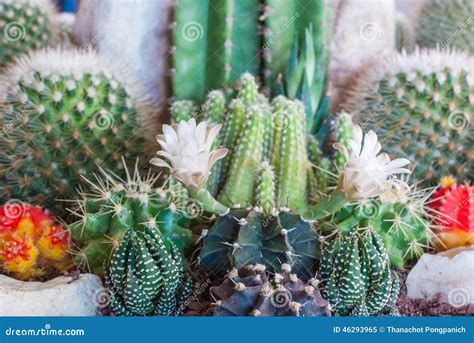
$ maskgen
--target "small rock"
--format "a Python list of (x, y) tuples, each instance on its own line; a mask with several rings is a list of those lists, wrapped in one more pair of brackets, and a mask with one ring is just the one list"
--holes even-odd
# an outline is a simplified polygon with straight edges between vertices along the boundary
[(46, 282), (26, 282), (13, 279), (4, 275), (0, 275), (0, 317), (5, 316), (93, 316), (97, 315), (98, 293), (105, 292), (100, 278), (91, 274), (81, 274), (77, 279), (71, 282), (73, 278), (66, 276), (62, 276)]
[(433, 299), (439, 293), (443, 293), (447, 295), (447, 299), (441, 299), (455, 307), (459, 307), (474, 303), (474, 246), (467, 248), (455, 248), (435, 255), (431, 254), (423, 254), (415, 266), (408, 275), (406, 282), (408, 296), (413, 299)]

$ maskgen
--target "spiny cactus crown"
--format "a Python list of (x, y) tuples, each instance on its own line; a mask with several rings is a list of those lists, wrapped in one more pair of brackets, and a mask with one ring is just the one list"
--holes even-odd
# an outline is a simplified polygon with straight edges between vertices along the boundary
[(50, 0), (30, 0), (26, 1), (10, 0), (3, 0), (0, 4), (0, 32), (2, 33), (0, 37), (0, 67), (3, 67), (17, 58), (32, 51), (50, 46), (56, 43), (59, 37), (60, 31), (60, 27), (54, 7)]
[(383, 146), (392, 154), (408, 158), (414, 165), (415, 169), (413, 173), (415, 180), (427, 180), (431, 183), (447, 174), (454, 174), (460, 177), (470, 177), (473, 169), (474, 153), (471, 148), (474, 143), (474, 126), (471, 115), (474, 111), (474, 60), (465, 54), (447, 51), (429, 50), (431, 51), (417, 51), (411, 55), (402, 53), (381, 62), (377, 66), (372, 66), (356, 79), (347, 95), (343, 108), (354, 115), (363, 128), (375, 130)]
[(128, 230), (116, 250), (112, 254), (111, 260), (107, 270), (106, 282), (112, 293), (112, 307), (116, 315), (129, 316), (142, 316), (149, 315), (164, 316), (179, 315), (183, 307), (182, 303), (188, 298), (191, 288), (191, 280), (185, 273), (185, 266), (179, 250), (172, 242), (165, 243), (158, 229), (147, 226), (141, 231)]
[(264, 265), (255, 264), (230, 271), (225, 280), (218, 287), (211, 287), (211, 296), (214, 303), (213, 316), (330, 316), (329, 303), (323, 299), (318, 288), (319, 280), (311, 279), (306, 283), (299, 279), (296, 274), (291, 274), (291, 267), (286, 264), (282, 265), (282, 272), (271, 275), (267, 273)]
[(91, 52), (81, 52), (48, 50), (22, 59), (1, 78), (0, 83), (2, 101), (1, 120), (3, 133), (0, 137), (0, 158), (1, 200), (11, 197), (34, 200), (36, 204), (47, 204), (52, 208), (62, 209), (55, 199), (73, 197), (82, 176), (96, 169), (96, 164), (107, 168), (120, 166), (121, 157), (134, 160), (142, 151), (144, 127), (151, 130), (153, 126), (145, 122), (150, 118), (146, 92), (142, 93), (133, 80), (128, 78), (126, 70), (108, 62)]
[(399, 283), (397, 274), (390, 271), (388, 258), (382, 240), (378, 234), (370, 230), (365, 230), (361, 233), (354, 231), (348, 236), (344, 237), (341, 242), (337, 237), (326, 249), (321, 264), (321, 276), (324, 288), (323, 295), (330, 303), (337, 315), (367, 316), (382, 313), (389, 313), (393, 308), (399, 292)]
[(128, 231), (141, 232), (148, 228), (155, 230), (167, 247), (171, 244), (176, 247), (179, 251), (183, 251), (192, 241), (192, 232), (186, 229), (187, 220), (199, 213), (189, 213), (190, 209), (198, 209), (187, 198), (186, 191), (178, 184), (169, 184), (170, 180), (161, 187), (154, 186), (159, 177), (149, 173), (141, 176), (136, 164), (133, 173), (127, 172), (127, 179), (123, 180), (101, 169), (101, 174), (95, 176), (95, 182), (87, 180), (93, 190), (82, 194), (82, 199), (77, 201), (78, 207), (70, 211), (81, 219), (69, 226), (73, 237), (79, 248), (74, 261), (84, 269), (99, 274), (103, 274), (103, 269), (109, 261), (112, 254), (121, 242)]

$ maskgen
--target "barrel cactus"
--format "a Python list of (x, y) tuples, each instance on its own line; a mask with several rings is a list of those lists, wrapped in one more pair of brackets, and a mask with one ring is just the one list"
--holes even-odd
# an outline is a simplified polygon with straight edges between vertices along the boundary
[(350, 235), (346, 236), (341, 240), (337, 238), (326, 248), (321, 265), (321, 276), (324, 289), (323, 294), (324, 298), (328, 300), (337, 315), (365, 316), (381, 314), (388, 314), (393, 311), (399, 292), (399, 282), (397, 274), (390, 271), (389, 262), (381, 237), (376, 233), (370, 230), (364, 230), (361, 232), (353, 231)]
[(156, 187), (157, 177), (150, 174), (142, 176), (136, 166), (134, 170), (127, 173), (127, 179), (123, 180), (101, 169), (101, 173), (96, 175), (94, 180), (87, 180), (92, 186), (90, 191), (82, 194), (82, 198), (77, 201), (77, 206), (70, 211), (81, 219), (70, 225), (70, 230), (77, 247), (74, 259), (77, 265), (90, 272), (97, 274), (104, 274), (104, 268), (109, 264), (112, 255), (124, 238), (128, 231), (143, 231), (147, 228), (154, 229), (166, 246), (172, 245), (181, 252), (193, 241), (192, 232), (186, 228), (188, 219), (191, 215), (187, 211), (191, 206), (187, 200), (185, 190), (179, 185), (170, 186), (167, 182), (163, 187)]
[(50, 0), (31, 0), (27, 1), (15, 0), (5, 0), (0, 3), (0, 31), (2, 35), (0, 38), (0, 67), (4, 67), (19, 57), (35, 50), (59, 44), (61, 40), (61, 27), (58, 14), (52, 1)]
[(453, 174), (463, 179), (468, 179), (472, 177), (474, 154), (471, 148), (474, 143), (474, 125), (471, 119), (474, 111), (474, 59), (463, 53), (433, 50), (418, 50), (410, 55), (401, 53), (382, 61), (376, 65), (371, 65), (355, 79), (342, 106), (347, 111), (355, 116), (356, 120), (363, 126), (374, 129), (380, 138), (381, 143), (387, 147), (389, 153), (404, 156), (414, 163), (415, 168), (413, 172), (414, 180), (426, 180), (427, 184), (432, 184), (441, 177), (448, 174)]
[(185, 273), (185, 265), (181, 253), (171, 240), (165, 241), (160, 231), (156, 227), (144, 226), (136, 230), (128, 230), (113, 253), (107, 268), (106, 283), (112, 294), (111, 301), (112, 309), (116, 315), (127, 316), (144, 316), (148, 315), (165, 316), (179, 315), (183, 309), (182, 305), (189, 295), (192, 285), (190, 277)]
[(300, 317), (319, 316), (330, 316), (329, 303), (323, 299), (318, 288), (319, 280), (311, 279), (306, 283), (299, 279), (296, 274), (291, 274), (291, 267), (286, 264), (282, 265), (282, 271), (273, 275), (268, 274), (264, 265), (257, 264), (231, 270), (224, 280), (219, 286), (211, 287), (210, 293), (214, 303), (213, 316), (296, 316)]
[(117, 167), (120, 174), (121, 158), (134, 161), (139, 155), (145, 153), (143, 149), (144, 137), (154, 130), (153, 118), (145, 90), (140, 88), (126, 69), (90, 52), (47, 50), (23, 58), (1, 77), (1, 106), (0, 117), (3, 133), (0, 137), (0, 201), (11, 197), (33, 202), (60, 211), (64, 208), (56, 199), (74, 198), (82, 177), (95, 170), (98, 165), (107, 169)]
[(461, 50), (465, 50), (472, 54), (474, 51), (474, 34), (472, 28), (474, 21), (474, 3), (469, 0), (427, 0), (424, 4), (418, 19), (418, 24), (416, 30), (416, 40), (419, 45), (425, 47), (437, 47), (435, 46), (447, 47), (452, 46)]
[(70, 233), (54, 217), (39, 207), (24, 203), (12, 199), (0, 208), (0, 270), (20, 280), (27, 280), (40, 279), (46, 275), (59, 274), (73, 266), (70, 254)]

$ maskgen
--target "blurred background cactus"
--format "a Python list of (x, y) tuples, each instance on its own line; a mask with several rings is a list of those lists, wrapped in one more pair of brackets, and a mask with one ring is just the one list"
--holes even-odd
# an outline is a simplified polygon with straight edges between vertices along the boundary
[(0, 270), (20, 280), (35, 280), (60, 274), (73, 266), (70, 254), (70, 236), (68, 230), (58, 223), (56, 219), (47, 212), (38, 207), (12, 199), (0, 208)]
[(155, 133), (153, 122), (153, 111), (147, 103), (147, 91), (136, 84), (125, 68), (97, 56), (91, 52), (48, 50), (22, 59), (1, 78), (1, 121), (3, 133), (0, 137), (0, 159), (1, 201), (11, 197), (33, 202), (60, 211), (65, 203), (57, 203), (57, 199), (70, 199), (74, 197), (82, 176), (86, 176), (96, 170), (97, 165), (115, 169), (116, 173), (121, 173), (121, 158), (134, 161), (138, 155), (146, 154), (145, 141)]
[(0, 31), (2, 34), (0, 38), (0, 67), (4, 67), (19, 57), (35, 50), (59, 44), (61, 41), (61, 26), (59, 20), (59, 16), (52, 1), (50, 0), (30, 0), (26, 1), (16, 0), (8, 0), (0, 2)]

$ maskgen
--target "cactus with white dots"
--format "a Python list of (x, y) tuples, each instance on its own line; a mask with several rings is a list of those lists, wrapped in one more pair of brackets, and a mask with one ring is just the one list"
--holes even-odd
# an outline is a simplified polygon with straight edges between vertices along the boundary
[(341, 240), (335, 238), (325, 250), (321, 266), (321, 274), (324, 298), (328, 300), (338, 316), (365, 316), (381, 314), (389, 314), (393, 311), (399, 292), (399, 282), (397, 274), (390, 271), (388, 258), (382, 240), (378, 234), (368, 229), (361, 232), (354, 231)]
[(161, 238), (166, 246), (173, 245), (181, 252), (193, 242), (193, 235), (187, 228), (188, 219), (192, 214), (188, 213), (189, 201), (185, 190), (170, 179), (160, 187), (156, 186), (157, 176), (149, 173), (141, 175), (136, 164), (134, 168), (127, 172), (127, 178), (124, 180), (102, 169), (90, 180), (86, 181), (92, 185), (91, 191), (83, 194), (70, 211), (80, 219), (69, 226), (76, 248), (74, 259), (77, 265), (89, 272), (102, 275), (109, 264), (112, 255), (122, 241), (128, 231), (142, 232), (148, 229), (155, 231)]
[(416, 181), (423, 181), (427, 185), (435, 184), (442, 176), (451, 174), (463, 179), (472, 179), (474, 164), (474, 124), (472, 117), (474, 110), (474, 59), (467, 54), (454, 51), (432, 49), (434, 50), (417, 50), (412, 54), (400, 53), (381, 61), (360, 73), (348, 92), (342, 105), (343, 109), (355, 117), (355, 121), (368, 130), (372, 129), (377, 133), (380, 142), (389, 154), (408, 158), (414, 166), (412, 177)]
[(152, 109), (148, 106), (147, 93), (139, 87), (125, 68), (99, 57), (92, 52), (82, 52), (47, 50), (23, 58), (2, 76), (1, 89), (2, 102), (0, 114), (0, 121), (3, 131), (0, 137), (0, 201), (13, 197), (61, 211), (65, 206), (56, 199), (71, 199), (77, 194), (76, 189), (82, 184), (82, 177), (97, 169), (97, 165), (107, 169), (116, 169), (119, 174), (122, 156), (129, 161), (133, 161), (144, 152), (145, 137), (152, 137), (147, 130), (153, 131)]
[(61, 37), (61, 27), (58, 14), (51, 0), (32, 0), (26, 1), (10, 0), (0, 2), (0, 67), (4, 67), (19, 57), (27, 54), (33, 51), (59, 44)]

